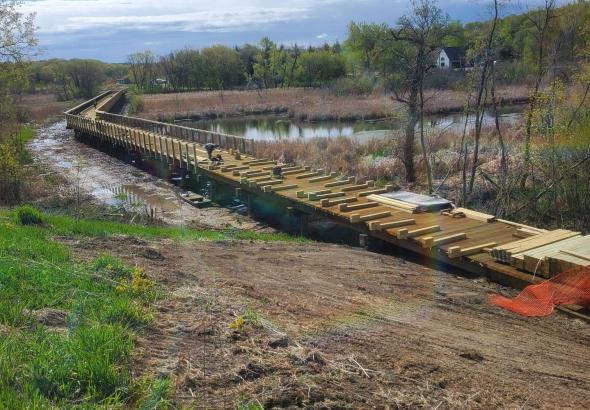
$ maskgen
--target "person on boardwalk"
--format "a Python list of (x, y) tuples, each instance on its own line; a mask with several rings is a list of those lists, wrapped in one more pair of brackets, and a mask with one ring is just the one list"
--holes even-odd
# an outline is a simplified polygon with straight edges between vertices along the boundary
[(208, 143), (204, 145), (204, 149), (206, 150), (208, 157), (208, 158), (211, 162), (213, 159), (212, 155), (214, 150), (219, 148), (219, 145), (211, 143)]

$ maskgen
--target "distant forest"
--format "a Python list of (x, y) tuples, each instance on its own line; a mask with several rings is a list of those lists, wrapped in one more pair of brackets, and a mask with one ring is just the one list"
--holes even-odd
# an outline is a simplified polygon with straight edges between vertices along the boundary
[[(279, 87), (333, 87), (339, 93), (366, 93), (380, 88), (386, 91), (394, 88), (403, 70), (404, 59), (415, 57), (399, 51), (406, 46), (407, 40), (399, 36), (398, 28), (404, 25), (403, 17), (396, 26), (351, 21), (345, 43), (328, 44), (318, 47), (287, 46), (278, 44), (265, 37), (258, 43), (232, 47), (217, 45), (200, 49), (184, 48), (159, 57), (149, 50), (131, 54), (125, 63), (110, 64), (94, 60), (63, 60), (55, 59), (30, 63), (28, 92), (53, 91), (63, 100), (94, 95), (105, 81), (127, 83), (146, 93), (190, 91), (194, 90), (261, 89)], [(584, 0), (556, 9), (540, 40), (538, 26), (543, 18), (543, 9), (536, 9), (517, 15), (511, 15), (498, 19), (493, 47), (482, 47), (493, 20), (463, 24), (445, 15), (441, 15), (434, 30), (424, 40), (427, 44), (428, 64), (432, 65), (438, 47), (463, 47), (474, 61), (485, 58), (480, 55), (483, 48), (492, 50), (494, 60), (501, 62), (496, 73), (497, 82), (505, 84), (533, 82), (539, 58), (539, 53), (546, 52), (541, 58), (552, 58), (552, 67), (565, 77), (573, 73), (577, 60), (587, 57), (580, 53), (590, 41), (590, 4)], [(462, 77), (460, 73), (429, 70), (423, 81), (428, 88), (450, 88)], [(539, 41), (547, 45), (544, 50), (539, 50)]]

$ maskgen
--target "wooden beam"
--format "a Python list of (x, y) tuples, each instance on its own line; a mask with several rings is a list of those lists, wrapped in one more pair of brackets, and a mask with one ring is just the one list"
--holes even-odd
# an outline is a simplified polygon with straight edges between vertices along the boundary
[(357, 214), (353, 215), (351, 215), (349, 219), (351, 223), (365, 222), (370, 221), (377, 219), (382, 219), (391, 216), (391, 212), (387, 211), (385, 212), (381, 212), (373, 214), (363, 215), (362, 216)]
[(361, 184), (349, 186), (342, 188), (342, 191), (345, 192), (350, 192), (365, 189), (371, 187), (369, 185), (365, 183), (366, 184)]
[(447, 253), (449, 258), (456, 258), (464, 256), (469, 256), (481, 253), (483, 253), (485, 248), (492, 248), (498, 245), (494, 242), (491, 242), (478, 245), (465, 248), (458, 246), (454, 246), (449, 248)]
[(348, 185), (354, 181), (354, 177), (353, 179), (352, 177), (345, 180), (337, 181), (325, 184), (324, 187), (328, 188), (337, 187), (341, 186)]
[(326, 199), (330, 199), (335, 198), (344, 197), (346, 194), (342, 192), (333, 192), (335, 193), (315, 194), (309, 194), (309, 200), (314, 201)]
[(396, 228), (417, 224), (415, 219), (406, 219), (404, 220), (395, 221), (389, 222), (371, 222), (369, 225), (369, 229), (372, 231), (378, 231)]
[(367, 209), (379, 206), (379, 204), (375, 202), (367, 202), (367, 203), (351, 205), (347, 204), (347, 203), (339, 205), (339, 211), (342, 212), (350, 212), (358, 210)]
[(384, 193), (391, 192), (393, 189), (393, 185), (387, 185), (385, 188), (381, 189), (366, 191), (365, 191), (358, 193), (359, 198), (360, 197), (367, 197), (365, 196), (384, 194)]
[(431, 233), (439, 232), (441, 230), (440, 225), (435, 225), (413, 230), (409, 230), (405, 228), (398, 230), (397, 235), (397, 239), (407, 239), (416, 237), (424, 235)]
[(331, 174), (323, 176), (313, 178), (308, 181), (310, 183), (315, 183), (324, 181), (332, 179), (338, 176), (338, 173), (334, 172), (331, 173)]
[(496, 218), (494, 215), (491, 215), (464, 208), (457, 208), (453, 211), (462, 213), (468, 218), (476, 220), (487, 223), (495, 222)]
[(315, 177), (321, 174), (318, 172), (310, 172), (308, 173), (307, 173), (299, 175), (296, 176), (296, 179), (303, 179), (308, 178)]
[(258, 182), (257, 185), (258, 187), (262, 188), (266, 186), (271, 186), (283, 184), (283, 180), (272, 180), (270, 181)]
[(273, 186), (275, 187), (269, 186), (264, 187), (266, 191), (269, 187), (271, 192), (276, 192), (294, 189), (298, 188), (298, 185), (296, 184), (289, 184), (291, 185), (277, 186)]
[(451, 235), (444, 237), (440, 237), (436, 238), (432, 237), (426, 237), (421, 240), (423, 247), (430, 248), (438, 246), (467, 239), (467, 233), (456, 233), (458, 234)]
[(351, 197), (347, 197), (345, 198), (337, 199), (331, 200), (333, 199), (322, 199), (321, 202), (321, 206), (325, 208), (326, 207), (336, 206), (336, 205), (352, 203), (358, 201), (358, 198)]

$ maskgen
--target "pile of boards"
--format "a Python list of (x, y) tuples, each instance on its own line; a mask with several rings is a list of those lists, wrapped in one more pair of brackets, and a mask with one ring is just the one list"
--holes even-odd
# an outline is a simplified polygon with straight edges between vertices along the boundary
[(513, 242), (493, 248), (491, 254), (494, 259), (500, 262), (507, 263), (518, 269), (549, 278), (571, 268), (582, 266), (590, 266), (590, 236), (581, 236), (580, 233), (562, 229), (544, 232)]

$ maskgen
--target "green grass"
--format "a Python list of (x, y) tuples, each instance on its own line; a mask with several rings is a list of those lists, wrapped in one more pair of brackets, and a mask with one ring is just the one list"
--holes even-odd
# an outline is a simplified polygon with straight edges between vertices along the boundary
[(228, 230), (224, 231), (212, 230), (197, 230), (188, 228), (147, 226), (97, 220), (76, 220), (66, 216), (48, 216), (44, 219), (51, 227), (50, 229), (57, 235), (74, 235), (107, 237), (117, 235), (127, 235), (142, 238), (163, 238), (181, 240), (198, 240), (211, 241), (236, 240), (251, 240), (271, 242), (288, 242), (307, 243), (308, 239), (281, 233), (266, 233), (244, 230)]
[[(22, 225), (16, 211), (0, 211), (0, 408), (53, 408), (57, 407), (104, 408), (137, 406), (141, 408), (168, 408), (172, 383), (169, 379), (133, 380), (131, 372), (131, 357), (137, 335), (153, 320), (149, 305), (162, 295), (156, 284), (146, 278), (141, 268), (128, 266), (119, 259), (107, 254), (85, 263), (73, 260), (70, 249), (54, 239), (58, 235), (109, 237), (115, 235), (131, 235), (143, 238), (163, 237), (178, 240), (199, 240), (220, 241), (233, 239), (301, 242), (306, 240), (282, 234), (268, 234), (243, 231), (208, 231), (160, 227), (149, 227), (104, 221), (75, 220), (65, 216), (42, 215), (43, 225)], [(34, 312), (43, 308), (61, 309), (67, 313), (67, 325), (59, 328), (45, 326), (35, 318)]]

